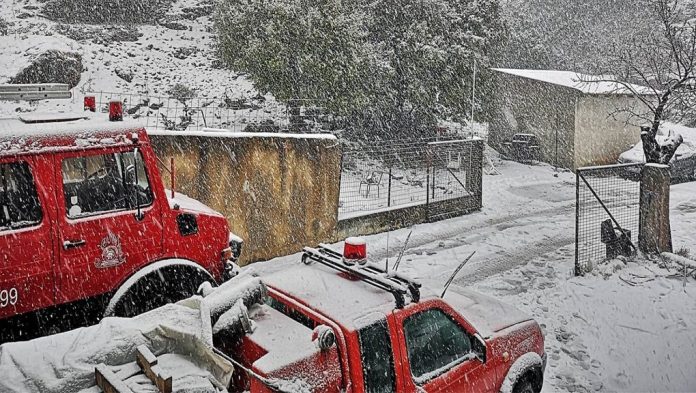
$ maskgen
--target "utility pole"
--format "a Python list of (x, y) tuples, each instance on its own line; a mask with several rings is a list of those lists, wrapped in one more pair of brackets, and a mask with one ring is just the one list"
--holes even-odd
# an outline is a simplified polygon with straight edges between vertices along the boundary
[(476, 83), (476, 79), (477, 69), (476, 58), (474, 58), (473, 67), (473, 78), (472, 89), (471, 106), (471, 110), (470, 123), (472, 136), (473, 136), (474, 124), (474, 113), (475, 103)]

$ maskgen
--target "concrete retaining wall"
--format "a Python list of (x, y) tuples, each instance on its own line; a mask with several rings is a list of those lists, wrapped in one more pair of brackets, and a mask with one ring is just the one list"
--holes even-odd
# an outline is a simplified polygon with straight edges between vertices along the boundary
[[(324, 242), (336, 236), (341, 154), (336, 138), (331, 135), (302, 135), (255, 133), (236, 133), (212, 130), (197, 132), (175, 132), (153, 131), (150, 136), (155, 152), (166, 164), (172, 156), (175, 160), (177, 190), (204, 203), (227, 217), (232, 231), (246, 240), (241, 263), (245, 264), (299, 251), (305, 246)], [(167, 171), (162, 171), (163, 181), (169, 186), (170, 180)]]

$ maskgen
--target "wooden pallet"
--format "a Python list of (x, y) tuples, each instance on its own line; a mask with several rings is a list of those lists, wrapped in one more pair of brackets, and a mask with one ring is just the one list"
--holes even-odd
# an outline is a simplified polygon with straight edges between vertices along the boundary
[[(140, 345), (136, 351), (136, 363), (139, 367), (141, 372), (147, 376), (157, 388), (160, 393), (172, 393), (172, 376), (164, 374), (158, 364), (158, 358), (144, 345)], [(101, 388), (104, 393), (134, 393), (126, 384), (121, 376), (113, 372), (109, 367), (104, 364), (99, 364), (95, 369), (95, 377), (97, 386)]]

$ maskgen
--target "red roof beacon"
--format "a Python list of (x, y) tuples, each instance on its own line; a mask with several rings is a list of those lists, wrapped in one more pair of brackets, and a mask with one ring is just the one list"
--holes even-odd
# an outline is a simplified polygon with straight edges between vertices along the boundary
[(348, 265), (353, 265), (357, 263), (363, 266), (367, 261), (367, 252), (366, 243), (364, 239), (359, 237), (350, 237), (345, 240), (344, 249), (344, 262)]

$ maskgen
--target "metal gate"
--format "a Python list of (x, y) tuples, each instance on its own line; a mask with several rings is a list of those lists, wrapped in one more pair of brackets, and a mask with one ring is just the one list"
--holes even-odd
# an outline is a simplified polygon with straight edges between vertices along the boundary
[(415, 140), (389, 141), (374, 142), (369, 145), (345, 150), (343, 154), (339, 204), (339, 220), (388, 211), (418, 207), (425, 208), (427, 220), (435, 220), (450, 216), (458, 215), (481, 208), (481, 194), (483, 143), (480, 139), (437, 141), (419, 139)]
[(639, 222), (640, 176), (643, 164), (627, 164), (581, 168), (576, 171), (576, 230), (575, 275), (581, 275), (591, 270), (592, 266), (616, 255), (635, 252), (636, 248)]
[(463, 214), (471, 204), (469, 199), (480, 199), (482, 163), (482, 149), (478, 148), (475, 141), (469, 140), (432, 142), (428, 143), (429, 173), (427, 192), (428, 220), (437, 220)]

